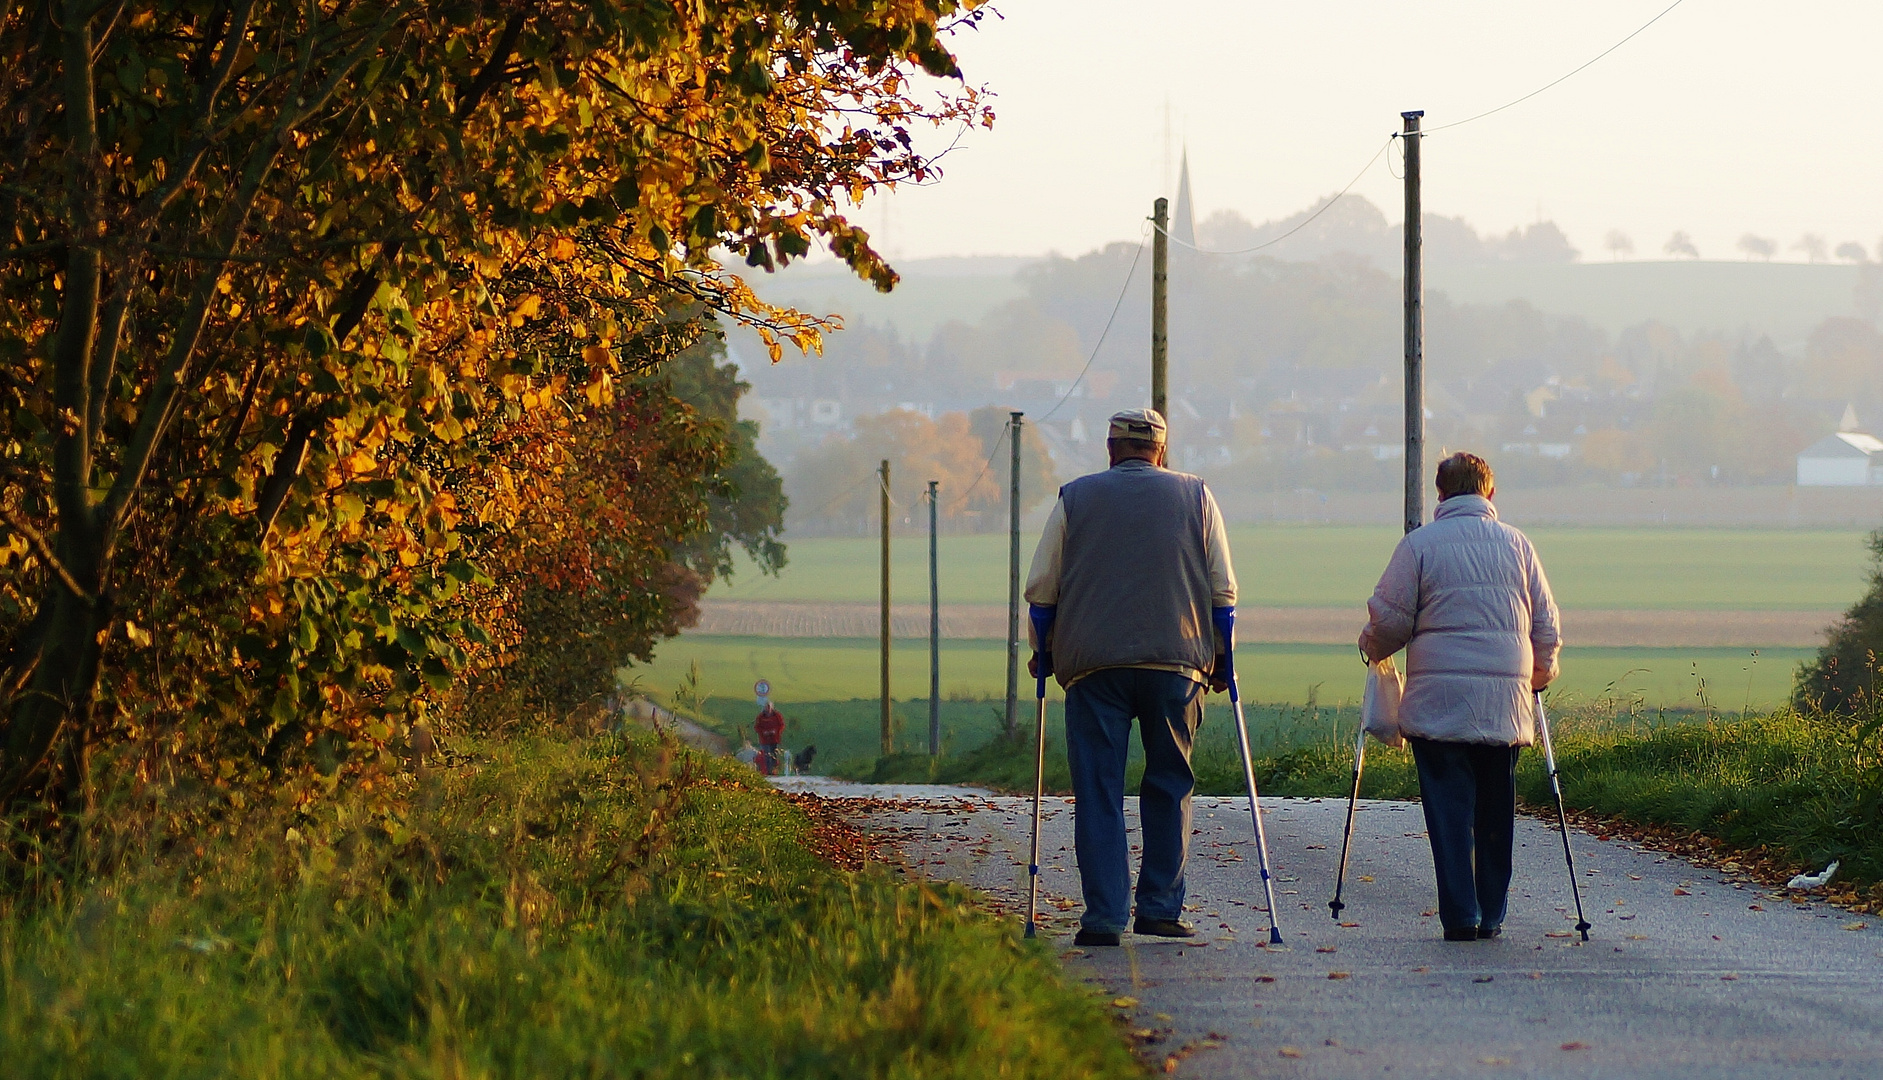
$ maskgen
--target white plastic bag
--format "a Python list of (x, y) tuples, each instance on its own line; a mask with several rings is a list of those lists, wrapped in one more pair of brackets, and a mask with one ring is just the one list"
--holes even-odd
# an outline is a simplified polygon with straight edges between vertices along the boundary
[(1363, 725), (1366, 732), (1380, 742), (1390, 747), (1402, 747), (1404, 743), (1399, 724), (1399, 710), (1404, 688), (1404, 675), (1397, 670), (1391, 656), (1369, 665), (1361, 711)]

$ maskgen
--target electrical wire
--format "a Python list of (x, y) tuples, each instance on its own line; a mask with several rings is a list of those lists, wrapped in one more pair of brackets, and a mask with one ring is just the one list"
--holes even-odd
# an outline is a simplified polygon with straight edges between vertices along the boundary
[(1397, 137), (1397, 132), (1386, 140), (1362, 168), (1336, 195), (1329, 199), (1298, 225), (1279, 236), (1251, 247), (1226, 251), (1206, 249), (1172, 236), (1167, 227), (1160, 230), (1171, 241), (1202, 254), (1225, 256), (1249, 254), (1278, 244), (1302, 230), (1324, 213), (1348, 193), (1373, 166)]
[(949, 516), (964, 507), (971, 497), (972, 493), (987, 473), (1012, 429), (1012, 423), (1003, 425), (1001, 433), (991, 449), (987, 459), (977, 476), (963, 491), (958, 502), (952, 508), (944, 510), (944, 514)]
[(1131, 264), (1112, 309), (1088, 359), (1078, 376), (1052, 408), (1040, 417), (1037, 422), (1044, 422), (1057, 412), (1079, 387), (1096, 358), (1112, 326), (1126, 296), (1143, 252), (1145, 236), (1143, 232)]
[[(1497, 107), (1453, 122), (1426, 129), (1416, 133), (1422, 137), (1458, 127), (1509, 109), (1549, 90), (1592, 66), (1635, 38), (1680, 6), (1685, 0), (1675, 1), (1632, 32), (1596, 56), (1560, 77), (1531, 92)], [(1168, 239), (1201, 254), (1220, 255), (1234, 255), (1249, 254), (1280, 243), (1307, 226), (1352, 189), (1393, 141), (1402, 137), (1404, 133), (1394, 132), (1347, 186), (1302, 222), (1279, 237), (1248, 248), (1223, 251), (1202, 248), (1172, 236), (1167, 228), (1161, 230)]]
[(1505, 110), (1539, 95), (1572, 77), (1603, 59), (1645, 31), (1685, 1), (1675, 1), (1634, 31), (1593, 58), (1564, 75), (1541, 87), (1505, 104), (1460, 120), (1421, 131), (1420, 135), (1428, 135), (1467, 124)]

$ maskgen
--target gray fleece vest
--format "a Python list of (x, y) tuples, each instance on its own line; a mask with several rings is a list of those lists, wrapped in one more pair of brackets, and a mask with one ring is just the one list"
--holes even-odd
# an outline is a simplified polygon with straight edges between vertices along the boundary
[(1100, 668), (1172, 663), (1207, 672), (1214, 663), (1214, 638), (1205, 537), (1205, 487), (1202, 479), (1133, 460), (1066, 484), (1060, 492), (1066, 515), (1066, 532), (1053, 641), (1053, 664), (1062, 685)]

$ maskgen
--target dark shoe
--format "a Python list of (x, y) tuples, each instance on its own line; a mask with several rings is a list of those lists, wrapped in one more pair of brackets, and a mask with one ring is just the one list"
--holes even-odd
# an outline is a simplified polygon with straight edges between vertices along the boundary
[(1479, 936), (1479, 930), (1473, 927), (1455, 929), (1447, 928), (1444, 932), (1444, 940), (1450, 942), (1475, 941)]
[(1189, 938), (1196, 936), (1196, 931), (1190, 926), (1174, 919), (1140, 918), (1134, 920), (1133, 932), (1137, 934), (1170, 938)]
[(1081, 947), (1115, 947), (1121, 944), (1121, 933), (1099, 931), (1082, 928), (1075, 934), (1074, 945)]
[(1495, 939), (1501, 936), (1502, 931), (1501, 926), (1493, 926), (1489, 927), (1480, 927), (1477, 931), (1477, 939), (1482, 940), (1488, 940)]

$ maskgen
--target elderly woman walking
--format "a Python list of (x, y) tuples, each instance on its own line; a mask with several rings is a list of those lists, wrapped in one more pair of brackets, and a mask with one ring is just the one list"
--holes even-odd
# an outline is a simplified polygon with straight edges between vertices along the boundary
[(1496, 938), (1505, 919), (1514, 841), (1514, 775), (1519, 749), (1535, 740), (1535, 695), (1558, 675), (1559, 614), (1537, 553), (1523, 532), (1497, 519), (1493, 470), (1481, 457), (1457, 452), (1437, 466), (1438, 505), (1433, 521), (1402, 538), (1369, 603), (1369, 619), (1358, 644), (1370, 663), (1406, 649), (1406, 683), (1399, 711), (1400, 729), (1413, 751), (1435, 867), (1440, 916), (1447, 942)]

